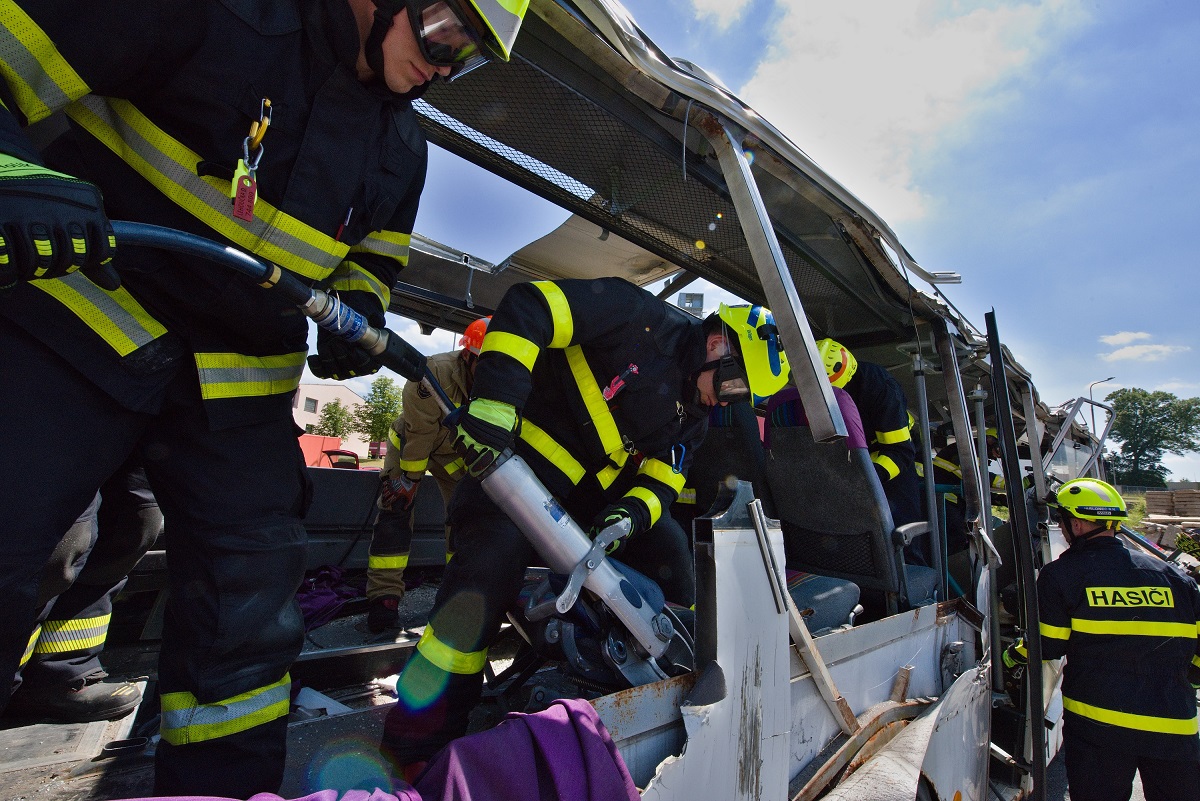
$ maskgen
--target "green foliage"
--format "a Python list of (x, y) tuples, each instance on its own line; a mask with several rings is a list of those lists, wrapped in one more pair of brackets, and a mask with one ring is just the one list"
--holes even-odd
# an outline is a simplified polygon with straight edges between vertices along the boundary
[(1144, 494), (1132, 494), (1123, 496), (1126, 503), (1129, 519), (1124, 523), (1131, 528), (1136, 528), (1141, 522), (1146, 514), (1146, 502)]
[(1180, 455), (1200, 450), (1200, 398), (1181, 399), (1168, 392), (1151, 392), (1138, 388), (1128, 388), (1115, 391), (1106, 397), (1114, 408), (1113, 438), (1122, 444), (1112, 460), (1115, 483), (1139, 486), (1164, 486), (1168, 471), (1160, 462), (1166, 453)]
[(340, 400), (336, 399), (326, 403), (321, 410), (318, 422), (313, 428), (312, 433), (316, 435), (344, 438), (354, 431), (353, 415), (358, 406), (348, 408), (342, 404)]
[(355, 407), (354, 416), (354, 430), (372, 442), (386, 440), (391, 423), (400, 415), (402, 408), (402, 390), (391, 378), (382, 376), (373, 381), (364, 403)]

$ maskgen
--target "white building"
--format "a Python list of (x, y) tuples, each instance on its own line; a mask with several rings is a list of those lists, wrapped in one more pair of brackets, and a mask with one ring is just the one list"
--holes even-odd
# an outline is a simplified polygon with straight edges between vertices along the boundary
[[(321, 411), (327, 403), (337, 400), (348, 409), (364, 402), (363, 398), (344, 385), (338, 384), (317, 384), (300, 384), (294, 397), (293, 412), (295, 422), (307, 433), (311, 433), (319, 421)], [(367, 457), (368, 443), (359, 433), (352, 433), (343, 439), (341, 448), (355, 452), (362, 458)]]

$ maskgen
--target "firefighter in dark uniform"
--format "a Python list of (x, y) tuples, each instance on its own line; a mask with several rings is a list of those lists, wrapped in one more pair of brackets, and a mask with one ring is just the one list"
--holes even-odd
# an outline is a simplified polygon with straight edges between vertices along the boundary
[[(1200, 591), (1192, 580), (1166, 561), (1126, 548), (1114, 533), (1127, 516), (1124, 500), (1111, 485), (1096, 479), (1082, 478), (1064, 483), (1050, 501), (1070, 548), (1040, 571), (1037, 583), (1042, 659), (1066, 658), (1062, 688), (1064, 712), (1064, 747), (1070, 796), (1075, 801), (1126, 801), (1131, 796), (1134, 773), (1139, 772), (1147, 801), (1184, 801), (1200, 799), (1200, 755), (1195, 684), (1200, 683), (1200, 650), (1197, 646), (1200, 623)], [(1029, 657), (1020, 639), (1004, 652), (1004, 664), (1018, 670)]]
[[(368, 559), (367, 584), (368, 611), (367, 624), (370, 631), (378, 633), (397, 625), (399, 620), (398, 605), (406, 590), (404, 579), (413, 533), (414, 506), (420, 484), (427, 471), (435, 479), (447, 509), (455, 486), (465, 473), (463, 460), (454, 448), (450, 430), (442, 424), (443, 414), (434, 397), (420, 382), (410, 381), (404, 385), (402, 412), (389, 429), (389, 446), (382, 471), (378, 518), (374, 524)], [(490, 317), (474, 320), (466, 329), (460, 341), (461, 350), (430, 356), (426, 365), (454, 405), (463, 404), (470, 396), (475, 367)], [(447, 560), (451, 553), (447, 520)]]
[(407, 775), (466, 728), (469, 713), (480, 697), (487, 648), (521, 589), (524, 570), (535, 555), (518, 528), (490, 501), (477, 478), (511, 445), (573, 518), (593, 534), (625, 518), (633, 524), (629, 535), (616, 543), (619, 557), (660, 584), (668, 600), (688, 607), (694, 603), (693, 563), (686, 535), (668, 512), (684, 485), (690, 461), (706, 431), (709, 409), (718, 403), (770, 395), (785, 383), (789, 373), (768, 311), (758, 306), (723, 307), (704, 323), (620, 278), (517, 284), (505, 294), (489, 326), (476, 371), (473, 397), (458, 424), (456, 439), (469, 471), (452, 496), (450, 520), (455, 547), (426, 629), (397, 686), (399, 702), (386, 719), (381, 750)]
[[(881, 365), (857, 360), (852, 353), (836, 341), (827, 338), (818, 341), (817, 346), (832, 386), (842, 388), (850, 395), (858, 409), (869, 444), (870, 455), (888, 501), (894, 524), (898, 526), (923, 519), (918, 478), (915, 466), (915, 448), (911, 433), (912, 420), (903, 390), (897, 380)], [(926, 565), (930, 564), (930, 555), (917, 552), (910, 546), (905, 555), (918, 557)]]
[[(260, 256), (329, 291), (379, 325), (397, 272), (404, 265), (426, 168), (426, 145), (410, 101), (430, 82), (496, 57), (506, 60), (528, 2), (517, 0), (168, 0), (162, 2), (2, 0), (4, 57), (0, 66), (0, 337), (0, 506), (6, 516), (0, 547), (0, 675), (14, 675), (32, 628), (40, 567), (103, 482), (134, 452), (139, 452), (171, 532), (171, 587), (159, 672), (162, 712), (155, 794), (244, 796), (277, 789), (282, 776), (290, 686), (289, 667), (302, 645), (302, 622), (293, 597), (305, 566), (303, 515), (310, 495), (290, 407), (307, 351), (307, 320), (285, 302), (201, 260), (128, 247), (116, 253), (106, 214), (216, 237)], [(378, 369), (369, 356), (321, 333), (311, 367), (317, 376), (342, 378)], [(39, 154), (19, 129), (63, 110), (72, 129)], [(66, 443), (84, 443), (87, 459), (54, 457)]]

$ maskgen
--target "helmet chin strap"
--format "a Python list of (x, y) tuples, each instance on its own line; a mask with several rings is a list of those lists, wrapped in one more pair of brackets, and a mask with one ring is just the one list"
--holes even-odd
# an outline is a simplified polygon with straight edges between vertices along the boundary
[(1078, 542), (1084, 542), (1105, 531), (1108, 527), (1101, 525), (1079, 535), (1074, 535), (1070, 533), (1071, 527), (1066, 530), (1065, 535), (1068, 540), (1069, 546), (1073, 546)]
[(384, 70), (384, 62), (382, 48), (382, 44), (388, 32), (394, 24), (394, 16), (404, 10), (405, 6), (403, 0), (372, 0), (375, 7), (372, 26), (364, 46), (364, 54), (368, 65), (374, 74), (377, 80), (383, 80)]

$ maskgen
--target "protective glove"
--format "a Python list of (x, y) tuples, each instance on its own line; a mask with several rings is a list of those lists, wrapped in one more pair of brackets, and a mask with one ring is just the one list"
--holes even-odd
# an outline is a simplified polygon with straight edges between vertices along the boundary
[(1012, 669), (1025, 666), (1028, 662), (1028, 653), (1023, 638), (1017, 640), (1008, 647), (1003, 653), (1002, 659), (1004, 664), (1007, 668)]
[(402, 473), (397, 476), (391, 477), (383, 477), (381, 481), (380, 508), (389, 511), (407, 512), (412, 508), (422, 476), (411, 478), (408, 473)]
[(610, 543), (604, 550), (610, 556), (615, 556), (622, 552), (631, 538), (649, 527), (649, 511), (642, 501), (627, 496), (603, 509), (593, 522), (590, 535), (593, 539), (606, 529), (627, 519), (630, 524), (629, 532)]
[(1014, 706), (1019, 708), (1023, 707), (1025, 687), (1024, 680), (1024, 672), (1028, 661), (1028, 657), (1023, 639), (1019, 639), (1005, 649), (1002, 655), (1002, 661), (1006, 668), (1004, 672), (1004, 688)]
[(446, 425), (453, 427), (452, 444), (463, 459), (469, 476), (478, 478), (492, 466), (504, 450), (511, 445), (515, 437), (518, 418), (516, 408), (510, 404), (485, 398), (474, 398), (465, 407), (461, 407), (446, 418)]
[(101, 288), (111, 291), (120, 287), (120, 278), (110, 263), (115, 249), (113, 231), (104, 211), (102, 194), (96, 185), (5, 154), (0, 154), (0, 289), (11, 288), (16, 282), (60, 277), (80, 269)]
[[(308, 357), (308, 365), (313, 374), (320, 378), (340, 380), (373, 374), (381, 368), (378, 359), (356, 344), (349, 343), (320, 327), (318, 331), (317, 353)], [(339, 293), (340, 302), (363, 315), (372, 327), (385, 328), (386, 320), (380, 300), (371, 293), (358, 291)]]

